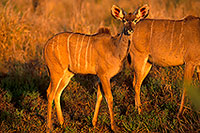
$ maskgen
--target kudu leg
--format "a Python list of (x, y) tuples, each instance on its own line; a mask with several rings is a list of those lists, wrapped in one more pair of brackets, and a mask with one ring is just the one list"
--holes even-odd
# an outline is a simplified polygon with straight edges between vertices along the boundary
[(101, 102), (102, 101), (102, 97), (101, 86), (102, 86), (100, 82), (98, 84), (97, 96), (97, 100), (95, 108), (94, 116), (92, 122), (93, 126), (96, 127), (98, 116), (99, 111)]
[(197, 65), (196, 70), (198, 74), (198, 79), (200, 82), (200, 66), (198, 66)]
[(135, 84), (133, 81), (133, 85), (135, 88), (135, 106), (138, 110), (139, 115), (141, 111), (140, 91), (141, 85), (144, 79), (150, 70), (151, 66), (152, 66), (151, 64), (147, 62), (148, 58), (144, 56), (134, 56), (133, 60), (134, 62), (135, 78), (136, 78), (135, 80)]
[(133, 76), (133, 80), (132, 84), (133, 88), (135, 88), (136, 82), (136, 75), (134, 71)]
[(47, 117), (47, 132), (50, 132), (52, 127), (51, 126), (51, 115), (52, 105), (54, 95), (53, 97), (53, 95), (55, 94), (51, 93), (51, 87), (52, 89), (51, 81), (47, 90), (47, 96), (48, 102)]
[(186, 62), (184, 73), (184, 80), (183, 89), (181, 103), (179, 111), (177, 115), (179, 117), (181, 114), (183, 109), (185, 98), (186, 89), (189, 89), (191, 87), (192, 77), (194, 72), (195, 66), (193, 64), (187, 63)]
[(55, 100), (55, 105), (56, 109), (59, 122), (61, 125), (64, 123), (64, 119), (62, 113), (60, 103), (60, 97), (62, 93), (62, 92), (68, 84), (70, 80), (73, 76), (74, 74), (68, 71), (66, 71), (63, 76), (61, 80), (60, 79), (60, 83), (56, 91), (56, 92), (54, 100)]
[(73, 74), (67, 71), (63, 74), (51, 75), (51, 81), (48, 88), (47, 93), (48, 102), (47, 119), (47, 132), (50, 132), (51, 130), (51, 118), (52, 106), (53, 100), (55, 100), (55, 104), (57, 112), (58, 117), (60, 124), (62, 124), (64, 120), (63, 119), (63, 118), (60, 106), (60, 97), (61, 93), (64, 88), (68, 83), (70, 79), (73, 75)]
[(57, 78), (51, 78), (51, 80), (49, 86), (47, 90), (48, 107), (46, 108), (48, 108), (47, 111), (47, 132), (50, 132), (52, 127), (51, 126), (51, 119), (52, 105), (53, 101), (55, 96), (56, 90), (59, 84), (59, 79)]
[(47, 98), (48, 98), (51, 91), (51, 83), (50, 81), (49, 86), (47, 90)]
[[(143, 81), (149, 72), (152, 66), (150, 63), (147, 63), (145, 66), (144, 72), (142, 80)], [(133, 76), (133, 82), (132, 86), (133, 84), (133, 88), (135, 88), (136, 82), (136, 76), (134, 71)]]
[(135, 99), (135, 103), (138, 110), (139, 115), (141, 111), (141, 106), (140, 95), (140, 91), (141, 85), (144, 79), (147, 75), (149, 72), (152, 65), (150, 63), (146, 63), (144, 69), (143, 73), (141, 70), (141, 73), (137, 74), (137, 79), (135, 87), (135, 91), (136, 95)]
[(101, 76), (103, 77), (99, 77), (101, 81), (102, 85), (103, 92), (105, 96), (108, 106), (110, 114), (111, 125), (111, 129), (114, 131), (116, 130), (115, 125), (114, 119), (113, 106), (113, 98), (110, 85), (110, 79), (105, 77), (106, 76)]

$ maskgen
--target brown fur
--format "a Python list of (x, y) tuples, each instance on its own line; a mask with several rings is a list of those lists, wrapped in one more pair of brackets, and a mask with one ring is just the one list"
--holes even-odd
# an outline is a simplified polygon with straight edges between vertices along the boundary
[(111, 33), (109, 29), (104, 27), (100, 28), (99, 27), (98, 32), (99, 34), (103, 33), (111, 35)]
[[(51, 115), (52, 105), (53, 99), (55, 102), (55, 106), (57, 110), (58, 119), (61, 125), (64, 121), (62, 114), (60, 106), (60, 96), (63, 90), (67, 85), (74, 74), (93, 74), (97, 75), (100, 79), (103, 89), (103, 91), (107, 100), (109, 108), (111, 120), (112, 129), (115, 130), (114, 125), (114, 115), (112, 110), (113, 106), (113, 99), (110, 86), (110, 79), (120, 71), (125, 57), (127, 55), (128, 43), (128, 37), (122, 33), (118, 36), (113, 37), (110, 35), (110, 31), (106, 28), (100, 28), (97, 34), (92, 35), (88, 35), (77, 33), (69, 33), (67, 32), (58, 34), (50, 39), (45, 46), (44, 51), (44, 58), (50, 72), (51, 79), (49, 87), (47, 91), (48, 103), (48, 117), (47, 119), (48, 129), (52, 128), (51, 127)], [(99, 86), (97, 95), (98, 99), (97, 104), (95, 110), (93, 121), (93, 125), (96, 126), (98, 112), (102, 98), (102, 94)]]
[(184, 102), (185, 92), (187, 85), (191, 83), (193, 72), (194, 74), (195, 67), (199, 67), (200, 63), (200, 18), (192, 16), (189, 16), (181, 20), (167, 20), (161, 19), (163, 20), (153, 19), (146, 19), (140, 22), (135, 28), (133, 35), (132, 44), (130, 48), (130, 53), (132, 65), (135, 71), (134, 75), (135, 79), (133, 85), (135, 88), (136, 95), (135, 100), (136, 106), (140, 114), (140, 89), (142, 82), (148, 73), (152, 65), (152, 63), (160, 66), (175, 66), (185, 64), (184, 81), (184, 87), (181, 104), (178, 115), (182, 112)]
[[(127, 55), (129, 48), (130, 40), (128, 34), (132, 29), (130, 23), (133, 21), (129, 21), (129, 18), (121, 20), (126, 17), (124, 17), (122, 12), (123, 10), (116, 6), (113, 6), (111, 10), (115, 14), (111, 14), (120, 21), (125, 22), (123, 32), (113, 37), (110, 33), (110, 30), (106, 28), (100, 28), (97, 34), (91, 35), (86, 35), (84, 34), (67, 32), (58, 34), (52, 37), (46, 44), (44, 48), (44, 58), (50, 73), (51, 79), (47, 92), (48, 101), (47, 120), (47, 127), (49, 132), (51, 128), (51, 117), (52, 103), (54, 99), (55, 105), (59, 122), (62, 125), (64, 121), (60, 105), (60, 96), (65, 87), (67, 86), (71, 78), (76, 74), (93, 74), (98, 76), (101, 82), (98, 84), (97, 99), (93, 120), (92, 119), (93, 126), (96, 126), (98, 113), (102, 99), (102, 95), (103, 93), (107, 101), (110, 114), (111, 126), (111, 130), (116, 130), (115, 126), (113, 108), (113, 98), (110, 83), (110, 79), (120, 71), (124, 60)], [(102, 86), (102, 89), (99, 87)]]

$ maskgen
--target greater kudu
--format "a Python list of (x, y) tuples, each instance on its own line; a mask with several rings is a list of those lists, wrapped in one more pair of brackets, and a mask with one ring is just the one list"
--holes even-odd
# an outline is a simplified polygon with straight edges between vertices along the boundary
[[(128, 52), (130, 42), (129, 38), (132, 31), (131, 25), (129, 25), (129, 21), (133, 14), (126, 14), (123, 9), (122, 9), (114, 5), (111, 10), (111, 14), (117, 19), (124, 23), (124, 28), (122, 32), (114, 37), (111, 36), (109, 30), (105, 29), (101, 29), (98, 33), (93, 35), (89, 35), (77, 33), (68, 32), (60, 33), (52, 37), (46, 44), (44, 48), (44, 58), (49, 71), (51, 77), (49, 86), (47, 92), (48, 103), (47, 120), (47, 125), (48, 131), (51, 130), (51, 119), (52, 103), (54, 99), (55, 105), (59, 122), (62, 125), (64, 121), (61, 110), (60, 103), (60, 97), (62, 92), (67, 85), (74, 74), (93, 74), (98, 76), (101, 82), (101, 85), (98, 85), (97, 98), (93, 121), (92, 122), (95, 127), (97, 122), (97, 117), (99, 110), (100, 104), (102, 100), (102, 94), (104, 94), (107, 102), (110, 114), (111, 124), (111, 129), (115, 130), (114, 118), (113, 109), (113, 97), (111, 91), (110, 83), (110, 79), (120, 71), (124, 60)], [(138, 10), (138, 14), (137, 21), (146, 17), (149, 9), (144, 7)], [(99, 87), (102, 86), (102, 89)]]
[(152, 63), (161, 66), (174, 66), (181, 65), (185, 64), (184, 75), (184, 80), (182, 98), (180, 107), (177, 117), (181, 114), (183, 108), (186, 89), (190, 84), (192, 80), (192, 76), (196, 66), (199, 73), (200, 57), (200, 18), (198, 17), (189, 16), (181, 20), (176, 20), (154, 19), (147, 19), (143, 20), (135, 26), (136, 25), (132, 24), (132, 28), (134, 29), (134, 33), (132, 35), (132, 44), (130, 47), (130, 59), (132, 68), (134, 68), (134, 76), (135, 78), (133, 82), (133, 87), (135, 87), (135, 94), (136, 92), (135, 100), (135, 104), (138, 109), (139, 114), (141, 112), (140, 105), (141, 105), (140, 98), (140, 88), (143, 81), (146, 76), (151, 69)]

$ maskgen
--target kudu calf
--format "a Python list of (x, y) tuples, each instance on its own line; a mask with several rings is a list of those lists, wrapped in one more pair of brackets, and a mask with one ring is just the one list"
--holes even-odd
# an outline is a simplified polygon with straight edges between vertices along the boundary
[(186, 88), (190, 85), (195, 68), (196, 67), (198, 68), (200, 64), (200, 18), (191, 16), (189, 16), (181, 20), (175, 20), (153, 19), (146, 19), (142, 21), (136, 26), (133, 23), (132, 28), (134, 29), (134, 33), (132, 35), (132, 44), (130, 47), (131, 66), (134, 68), (134, 74), (135, 80), (133, 81), (133, 85), (135, 88), (136, 97), (135, 95), (135, 104), (140, 114), (140, 110), (141, 112), (140, 105), (141, 105), (140, 98), (140, 88), (143, 81), (146, 76), (150, 70), (153, 63), (160, 66), (175, 66), (185, 64), (184, 77), (184, 81), (182, 97), (180, 108), (178, 113), (178, 117), (182, 111), (183, 107)]
[[(128, 51), (130, 43), (129, 36), (132, 31), (131, 25), (129, 25), (132, 15), (133, 14), (126, 14), (123, 9), (122, 9), (114, 5), (111, 10), (111, 14), (117, 19), (124, 23), (124, 27), (122, 32), (114, 37), (111, 36), (108, 30), (104, 30), (100, 29), (98, 33), (93, 35), (89, 35), (77, 33), (68, 32), (60, 33), (52, 37), (46, 44), (44, 48), (44, 58), (49, 71), (51, 77), (49, 86), (47, 92), (48, 103), (47, 120), (47, 124), (48, 132), (51, 128), (51, 119), (52, 103), (54, 99), (58, 119), (61, 125), (62, 125), (64, 121), (61, 110), (60, 103), (60, 97), (62, 92), (67, 85), (74, 74), (93, 74), (98, 76), (102, 85), (98, 85), (97, 98), (93, 121), (92, 122), (94, 126), (96, 126), (97, 118), (101, 101), (102, 101), (102, 94), (104, 94), (107, 102), (110, 114), (111, 124), (112, 130), (115, 130), (114, 118), (113, 109), (113, 97), (111, 91), (110, 83), (110, 79), (119, 72), (121, 68)], [(146, 17), (147, 13), (147, 9), (144, 7), (138, 10), (137, 21)], [(99, 87), (102, 86), (102, 89)]]

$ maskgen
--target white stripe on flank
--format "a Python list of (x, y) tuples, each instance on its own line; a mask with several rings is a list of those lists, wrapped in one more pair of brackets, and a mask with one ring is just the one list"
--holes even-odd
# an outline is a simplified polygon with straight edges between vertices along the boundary
[(78, 69), (80, 66), (80, 57), (82, 48), (82, 44), (85, 36), (85, 34), (82, 39), (79, 52), (78, 61)]
[(89, 61), (91, 65), (92, 63), (92, 58), (91, 60), (92, 56), (92, 45), (90, 45), (89, 52), (90, 50), (89, 58), (90, 56), (89, 60), (91, 61)]
[(51, 46), (52, 46), (52, 52), (54, 52), (54, 39)]
[(56, 47), (58, 54), (58, 59), (62, 65), (61, 61), (60, 52), (60, 51), (58, 47), (58, 44)]
[[(150, 46), (152, 42), (151, 42), (152, 41), (152, 34), (153, 34), (153, 24), (154, 24), (154, 20), (153, 19), (151, 24), (151, 30), (150, 30), (150, 39), (149, 39)], [(151, 47), (151, 46), (150, 47)]]
[(68, 54), (69, 58), (69, 64), (71, 67), (71, 58), (69, 46), (69, 40), (73, 34), (72, 32), (68, 37), (67, 42), (68, 52), (69, 56)]
[(168, 20), (167, 26), (167, 30), (165, 31), (169, 32), (170, 24), (170, 20)]
[(173, 24), (171, 36), (170, 47), (169, 51), (173, 50), (172, 49), (173, 41), (174, 30), (176, 21), (175, 23), (175, 20)]
[[(179, 39), (179, 46), (181, 46), (183, 33), (184, 25), (184, 21), (182, 21), (181, 25), (181, 29)], [(184, 45), (182, 45), (182, 47), (181, 54), (183, 52), (185, 48), (184, 49)]]
[(79, 33), (77, 36), (78, 36), (77, 38), (75, 50), (75, 59), (74, 57), (75, 62), (74, 66), (78, 65), (77, 64), (77, 50), (78, 46), (77, 48), (79, 42), (79, 35), (80, 37)]
[(86, 53), (88, 53), (88, 49), (90, 41), (90, 37), (87, 38), (89, 38), (88, 41), (86, 49), (85, 60), (86, 61), (85, 66), (86, 71), (87, 70), (87, 66), (88, 62), (87, 58), (88, 54)]
[(181, 24), (181, 29), (179, 39), (179, 45), (181, 45), (182, 41), (182, 35), (184, 22), (183, 20)]
[(61, 60), (60, 61), (60, 56), (59, 43), (59, 39), (60, 39), (58, 35), (58, 40), (56, 44), (56, 48), (58, 53), (58, 58), (60, 62)]

